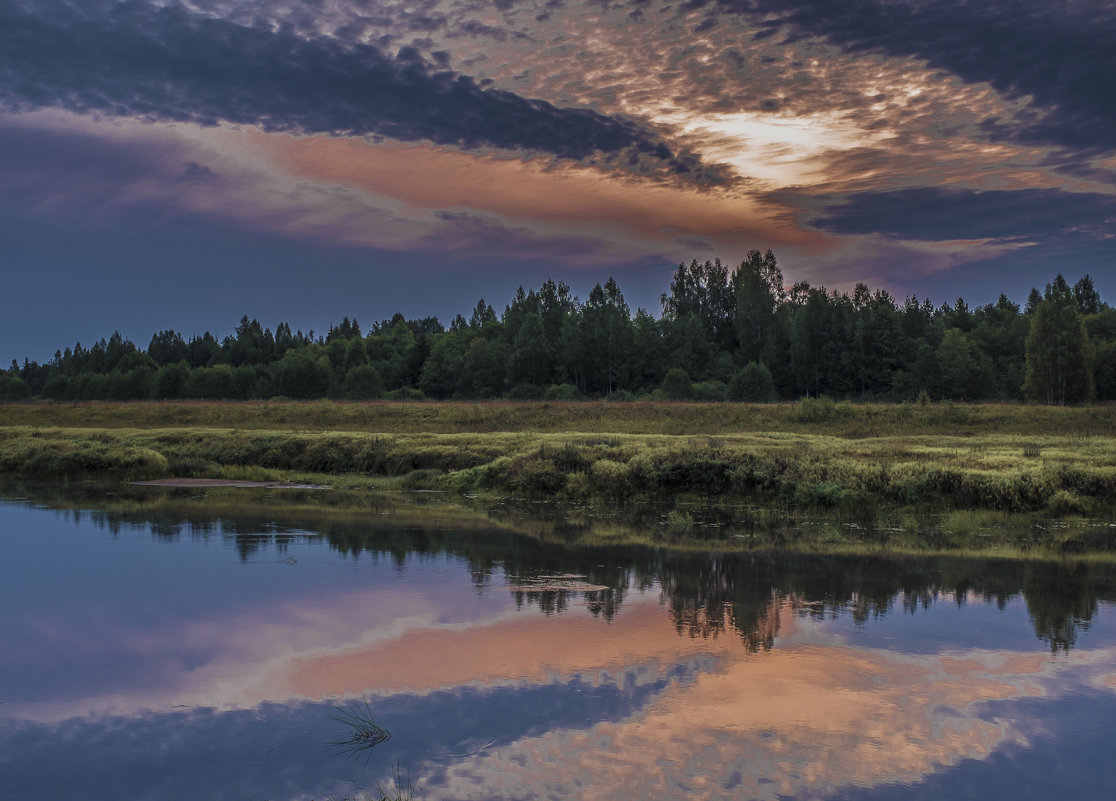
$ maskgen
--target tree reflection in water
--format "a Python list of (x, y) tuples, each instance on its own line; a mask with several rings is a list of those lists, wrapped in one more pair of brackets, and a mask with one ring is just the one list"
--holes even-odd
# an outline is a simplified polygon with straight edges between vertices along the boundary
[[(297, 491), (232, 503), (217, 504), (194, 493), (169, 493), (178, 503), (152, 503), (152, 492), (136, 493), (128, 504), (109, 510), (95, 506), (106, 501), (103, 491), (53, 487), (46, 490), (20, 487), (18, 493), (116, 533), (128, 528), (147, 528), (157, 540), (170, 542), (180, 537), (230, 539), (241, 558), (247, 560), (267, 546), (281, 552), (298, 537), (319, 536), (340, 554), (387, 560), (402, 570), (410, 562), (449, 557), (465, 560), (477, 593), (511, 589), (518, 607), (535, 607), (548, 616), (584, 609), (609, 621), (619, 613), (629, 592), (659, 586), (663, 605), (681, 636), (708, 638), (735, 631), (748, 650), (770, 649), (778, 632), (779, 599), (789, 599), (795, 614), (818, 617), (848, 614), (858, 623), (900, 611), (912, 614), (948, 597), (961, 604), (971, 597), (1003, 608), (1012, 597), (1024, 599), (1036, 635), (1055, 652), (1068, 652), (1093, 621), (1100, 601), (1116, 601), (1116, 566), (1106, 560), (1052, 560), (951, 556), (813, 554), (785, 549), (719, 552), (714, 538), (700, 551), (620, 545), (573, 546), (516, 533), (474, 517), (464, 525), (411, 509), (402, 515), (388, 501), (373, 499), (363, 513), (343, 520), (315, 510), (315, 503), (327, 508), (324, 495), (302, 496)], [(576, 583), (533, 584), (522, 577), (575, 576)]]

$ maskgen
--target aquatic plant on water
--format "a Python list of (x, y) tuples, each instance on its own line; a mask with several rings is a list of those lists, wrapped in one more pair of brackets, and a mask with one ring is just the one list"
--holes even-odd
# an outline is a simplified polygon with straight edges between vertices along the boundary
[(364, 699), (351, 702), (346, 706), (339, 708), (326, 716), (345, 727), (347, 736), (342, 739), (326, 743), (329, 747), (337, 749), (348, 758), (362, 758), (366, 766), (374, 747), (390, 739), (390, 733), (374, 721), (369, 702)]

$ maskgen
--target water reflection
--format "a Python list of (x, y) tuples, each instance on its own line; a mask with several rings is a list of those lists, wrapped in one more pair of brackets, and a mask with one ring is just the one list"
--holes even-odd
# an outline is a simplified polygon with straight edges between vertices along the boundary
[(653, 679), (627, 675), (623, 681), (591, 681), (582, 676), (544, 684), (525, 683), (487, 689), (464, 686), (430, 692), (368, 696), (369, 707), (393, 736), (377, 747), (368, 764), (348, 762), (325, 744), (336, 738), (336, 722), (330, 719), (336, 704), (311, 702), (263, 703), (251, 709), (217, 710), (203, 707), (179, 711), (144, 711), (126, 716), (74, 718), (46, 724), (21, 721), (0, 729), (0, 790), (5, 798), (103, 799), (155, 797), (170, 799), (227, 798), (290, 798), (339, 796), (357, 786), (374, 787), (377, 782), (388, 783), (391, 765), (424, 766), (424, 782), (438, 784), (448, 765), (494, 752), (547, 731), (586, 729), (602, 720), (627, 718), (668, 686), (689, 682), (698, 666), (681, 666)]
[(813, 555), (789, 552), (699, 553), (608, 545), (575, 549), (432, 510), (365, 508), (358, 520), (279, 505), (237, 516), (218, 501), (190, 500), (175, 516), (165, 508), (88, 511), (0, 503), (0, 544), (14, 557), (0, 564), (0, 639), (0, 798), (318, 798), (389, 783), (393, 764), (422, 772), (421, 798), (742, 798), (1036, 797), (1043, 771), (1059, 764), (1081, 771), (1061, 788), (1086, 798), (1114, 780), (1093, 761), (1116, 733), (1116, 626), (1112, 625), (1116, 570), (1106, 562)]
[[(643, 714), (581, 730), (555, 730), (521, 741), (473, 763), (453, 765), (446, 775), (444, 798), (475, 798), (471, 783), (507, 788), (509, 797), (536, 797), (524, 788), (544, 787), (563, 798), (825, 798), (841, 792), (847, 797), (871, 797), (882, 788), (901, 788), (905, 798), (1036, 798), (1029, 782), (1041, 777), (1021, 759), (1011, 759), (1014, 775), (1002, 776), (982, 769), (991, 756), (1042, 751), (1045, 767), (1051, 767), (1050, 751), (1065, 755), (1065, 747), (1048, 726), (1062, 704), (1069, 704), (1109, 734), (1112, 727), (1086, 713), (1073, 692), (1048, 693), (1047, 684), (1072, 685), (1076, 677), (1063, 673), (1046, 675), (1036, 663), (1001, 664), (995, 659), (934, 660), (920, 666), (878, 655), (824, 649), (736, 663), (724, 671), (703, 673), (693, 688), (665, 693)], [(1106, 784), (1079, 754), (1069, 760), (1084, 771), (1081, 786), (1091, 790)], [(1116, 709), (1111, 697), (1091, 693), (1089, 699), (1104, 716)], [(1104, 747), (1095, 741), (1086, 750), (1096, 759)], [(932, 779), (935, 789), (928, 793), (919, 786)], [(1067, 783), (1077, 787), (1076, 777), (1061, 773)]]
[[(1099, 601), (1116, 601), (1116, 564), (1111, 561), (1010, 559), (1006, 558), (815, 556), (785, 551), (717, 554), (625, 547), (568, 548), (559, 543), (544, 542), (473, 520), (469, 529), (440, 509), (425, 519), (397, 520), (398, 508), (383, 496), (370, 496), (356, 521), (322, 517), (323, 494), (294, 491), (273, 494), (272, 503), (237, 504), (236, 496), (220, 505), (194, 490), (132, 491), (134, 498), (150, 500), (156, 493), (196, 501), (169, 508), (140, 503), (131, 510), (110, 511), (69, 507), (58, 511), (76, 524), (88, 522), (115, 535), (129, 530), (147, 532), (161, 541), (217, 539), (230, 542), (245, 562), (266, 549), (284, 555), (293, 542), (320, 535), (336, 553), (352, 558), (388, 559), (397, 567), (435, 557), (465, 560), (477, 592), (507, 585), (518, 607), (535, 607), (549, 616), (577, 607), (610, 621), (623, 606), (627, 594), (659, 586), (679, 632), (704, 638), (732, 629), (751, 648), (770, 648), (774, 631), (764, 608), (771, 596), (800, 596), (804, 615), (850, 614), (859, 623), (900, 610), (912, 614), (942, 598), (1005, 605), (1009, 599), (1023, 597), (1036, 634), (1054, 652), (1070, 651), (1080, 633), (1088, 630)], [(56, 490), (49, 501), (62, 506), (74, 503), (73, 493), (88, 492), (88, 502), (104, 500), (101, 491), (79, 485), (67, 493)], [(574, 576), (578, 587), (537, 580), (541, 576)]]

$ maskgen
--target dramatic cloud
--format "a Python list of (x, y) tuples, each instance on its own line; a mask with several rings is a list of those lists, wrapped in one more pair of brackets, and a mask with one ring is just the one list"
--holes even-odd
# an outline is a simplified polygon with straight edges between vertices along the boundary
[[(257, 125), (266, 131), (391, 137), (403, 141), (426, 140), (441, 144), (535, 150), (573, 159), (629, 149), (666, 161), (674, 159), (669, 148), (633, 123), (583, 109), (562, 108), (497, 89), (483, 89), (470, 76), (436, 69), (409, 46), (390, 56), (373, 43), (344, 44), (327, 36), (307, 39), (282, 28), (244, 25), (191, 12), (176, 6), (158, 7), (139, 1), (114, 4), (66, 4), (45, 9), (35, 4), (9, 3), (0, 4), (0, 102), (14, 110), (57, 108), (75, 112), (214, 125), (222, 122)], [(683, 162), (674, 161), (676, 169), (689, 169)]]
[[(632, 304), (654, 308), (677, 262), (716, 257), (734, 265), (752, 248), (775, 250), (787, 278), (846, 290), (860, 280), (895, 293), (987, 302), (1004, 290), (1018, 301), (1057, 272), (1094, 275), (1103, 297), (1116, 297), (1112, 236), (1116, 175), (1116, 5), (1102, 0), (988, 0), (690, 0), (681, 4), (588, 0), (346, 0), (59, 0), (0, 0), (0, 205), (13, 291), (30, 300), (0, 321), (4, 358), (45, 357), (60, 345), (135, 325), (148, 337), (166, 285), (135, 280), (155, 263), (222, 276), (227, 289), (205, 306), (228, 303), (232, 322), (244, 313), (322, 330), (343, 315), (383, 319), (399, 309), (444, 317), (467, 311), (480, 293), (498, 305), (520, 285), (562, 278), (583, 295), (594, 282), (615, 274)], [(366, 306), (338, 306), (336, 287), (368, 287)], [(89, 328), (109, 301), (132, 311)], [(202, 256), (188, 264), (179, 241), (185, 237)], [(305, 260), (315, 264), (315, 287), (305, 286)]]
[(982, 191), (926, 187), (886, 192), (857, 194), (830, 211), (830, 216), (815, 220), (814, 224), (835, 233), (862, 234), (877, 232), (896, 237), (922, 240), (959, 239), (988, 239), (1049, 240), (1067, 237), (1110, 237), (1116, 230), (1116, 197), (1092, 193), (1074, 193), (1052, 190)]
[(821, 36), (849, 50), (923, 59), (929, 66), (955, 74), (968, 83), (986, 82), (1006, 96), (1031, 99), (1033, 112), (1018, 120), (986, 120), (989, 133), (1005, 134), (1027, 141), (1058, 144), (1077, 149), (1112, 151), (1116, 146), (1112, 133), (1116, 125), (1116, 62), (1116, 6), (1103, 0), (1054, 3), (1032, 0), (1008, 3), (908, 0), (862, 0), (840, 3), (823, 0), (716, 0), (716, 7), (732, 12), (740, 11), (763, 18), (765, 29), (774, 32), (787, 25), (790, 40), (803, 35)]

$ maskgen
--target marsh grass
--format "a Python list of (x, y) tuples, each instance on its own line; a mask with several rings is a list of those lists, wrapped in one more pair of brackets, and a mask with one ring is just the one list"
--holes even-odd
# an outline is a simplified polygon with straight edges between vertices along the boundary
[(418, 782), (421, 780), (421, 773), (412, 779), (409, 769), (405, 771), (397, 764), (393, 764), (392, 769), (392, 778), (389, 784), (378, 782), (374, 791), (359, 789), (338, 799), (327, 797), (326, 801), (410, 801), (414, 798)]
[[(1116, 495), (1116, 415), (1097, 407), (1058, 408), (1000, 405), (861, 406), (818, 400), (796, 404), (558, 403), (307, 403), (37, 404), (3, 407), (5, 425), (0, 428), (0, 475), (49, 478), (103, 476), (134, 480), (175, 476), (325, 483), (344, 489), (444, 490), (472, 496), (646, 503), (690, 494), (707, 498), (727, 497), (806, 508), (936, 504), (944, 508), (1088, 515)], [(180, 423), (168, 427), (168, 409)]]
[(344, 726), (344, 735), (342, 739), (327, 743), (328, 746), (344, 754), (347, 759), (363, 759), (362, 766), (366, 766), (372, 751), (376, 746), (390, 739), (391, 734), (374, 721), (369, 702), (365, 699), (350, 702), (347, 706), (339, 708), (326, 717)]
[(380, 797), (375, 801), (412, 801), (418, 784), (421, 779), (421, 770), (416, 776), (412, 777), (409, 769), (405, 770), (397, 763), (392, 765), (392, 781), (390, 785), (384, 785), (378, 782), (376, 793)]
[(397, 764), (392, 765), (392, 778), (389, 784), (378, 782), (374, 791), (359, 788), (340, 797), (326, 796), (324, 801), (410, 801), (414, 798), (418, 782), (421, 780), (421, 773), (412, 780), (409, 770), (405, 771)]

